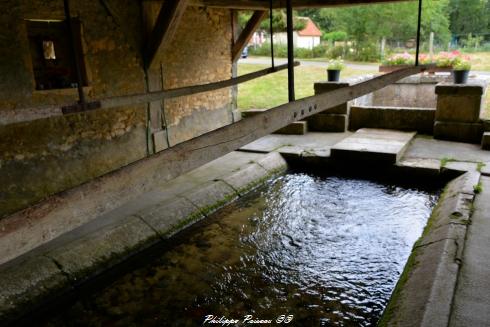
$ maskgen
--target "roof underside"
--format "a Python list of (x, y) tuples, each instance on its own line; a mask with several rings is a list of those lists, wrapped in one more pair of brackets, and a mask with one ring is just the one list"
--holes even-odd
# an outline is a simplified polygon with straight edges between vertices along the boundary
[[(236, 9), (261, 10), (267, 10), (270, 8), (270, 4), (269, 0), (189, 0), (189, 5), (199, 6), (214, 7)], [(407, 1), (414, 1), (412, 0), (291, 0), (293, 8), (315, 8), (339, 6), (344, 6), (364, 4), (365, 5), (380, 3), (389, 3)], [(286, 8), (286, 0), (272, 0), (273, 8)]]

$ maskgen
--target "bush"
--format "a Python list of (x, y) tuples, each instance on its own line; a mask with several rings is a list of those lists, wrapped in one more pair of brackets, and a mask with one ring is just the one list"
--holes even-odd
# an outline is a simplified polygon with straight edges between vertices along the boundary
[(378, 48), (376, 44), (363, 44), (358, 51), (358, 52), (353, 54), (353, 58), (350, 58), (357, 61), (364, 61), (368, 62), (380, 60), (380, 56)]
[[(316, 58), (325, 57), (327, 54), (328, 46), (321, 44), (312, 49), (300, 48), (294, 48), (294, 54), (296, 58)], [(270, 56), (270, 43), (266, 42), (260, 47), (249, 47), (249, 55), (264, 56)], [(282, 44), (274, 44), (274, 56), (276, 57), (287, 58), (287, 46)]]
[(344, 57), (345, 49), (345, 47), (343, 46), (334, 46), (328, 50), (327, 55), (328, 58), (333, 58)]
[(312, 49), (313, 55), (312, 53), (313, 58), (317, 58), (326, 57), (328, 52), (329, 47), (325, 44), (321, 44), (317, 46), (316, 46)]

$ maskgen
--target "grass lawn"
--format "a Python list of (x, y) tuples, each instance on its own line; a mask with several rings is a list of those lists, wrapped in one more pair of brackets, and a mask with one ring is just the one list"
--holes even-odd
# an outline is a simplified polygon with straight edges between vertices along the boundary
[(477, 52), (473, 53), (468, 53), (471, 59), (472, 67), (471, 69), (477, 71), (490, 71), (490, 52)]
[[(286, 103), (288, 100), (287, 69), (279, 72), (268, 75), (239, 85), (238, 90), (238, 108), (242, 110), (254, 109), (271, 108)], [(314, 94), (313, 86), (314, 82), (322, 81), (326, 81), (327, 77), (326, 69), (321, 67), (302, 67), (300, 66), (295, 68), (295, 91), (296, 99), (303, 98)], [(238, 74), (241, 75), (269, 67), (269, 65), (249, 64), (238, 64)], [(347, 68), (341, 72), (341, 78), (344, 78), (357, 75), (364, 75), (368, 72), (364, 70), (355, 70)]]
[[(238, 108), (241, 110), (271, 108), (288, 102), (287, 85), (287, 69), (258, 79), (253, 80), (239, 85), (238, 90)], [(314, 82), (322, 81), (326, 81), (326, 71), (323, 67), (305, 66), (300, 66), (295, 68), (295, 87), (296, 99), (310, 96), (314, 94), (313, 86)], [(251, 64), (246, 64), (242, 63), (238, 65), (238, 73), (241, 75), (265, 68), (269, 67), (269, 65)], [(341, 79), (346, 77), (364, 75), (370, 73), (364, 70), (358, 70), (347, 68), (341, 72)], [(490, 119), (490, 90), (486, 91), (486, 109), (484, 113), (485, 118)], [(490, 65), (490, 54), (486, 65)], [(484, 70), (479, 67), (478, 70)], [(490, 70), (489, 66), (487, 70)]]

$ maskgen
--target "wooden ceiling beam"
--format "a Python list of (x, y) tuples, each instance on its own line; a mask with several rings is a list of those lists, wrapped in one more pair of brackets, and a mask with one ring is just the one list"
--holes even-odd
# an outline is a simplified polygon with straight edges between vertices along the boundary
[[(225, 8), (243, 10), (269, 10), (269, 1), (259, 0), (235, 0), (237, 1), (229, 0), (189, 0), (189, 5), (193, 6), (210, 7)], [(364, 4), (387, 3), (413, 1), (415, 0), (292, 0), (292, 5), (295, 9), (316, 8), (342, 6), (346, 6)], [(286, 8), (286, 0), (273, 0), (273, 8), (277, 9), (280, 8)]]
[(234, 63), (239, 59), (242, 52), (245, 47), (248, 43), (253, 34), (257, 29), (262, 21), (265, 17), (268, 11), (262, 10), (257, 10), (253, 14), (240, 34), (237, 40), (232, 47), (232, 59)]
[(165, 0), (161, 8), (152, 31), (148, 37), (145, 52), (145, 64), (147, 68), (151, 67), (158, 52), (163, 50), (169, 44), (173, 37), (182, 18), (189, 1), (187, 0)]

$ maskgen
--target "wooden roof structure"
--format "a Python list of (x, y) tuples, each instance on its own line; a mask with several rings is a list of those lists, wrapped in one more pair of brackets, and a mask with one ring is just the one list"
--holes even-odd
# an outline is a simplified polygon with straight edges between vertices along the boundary
[[(270, 0), (189, 0), (189, 5), (224, 8), (250, 10), (269, 10), (270, 6)], [(297, 9), (306, 8), (316, 8), (340, 6), (345, 6), (363, 4), (368, 5), (378, 3), (385, 3), (405, 1), (412, 1), (410, 0), (292, 0), (292, 7)], [(272, 9), (286, 8), (287, 4), (287, 0), (272, 0)]]

